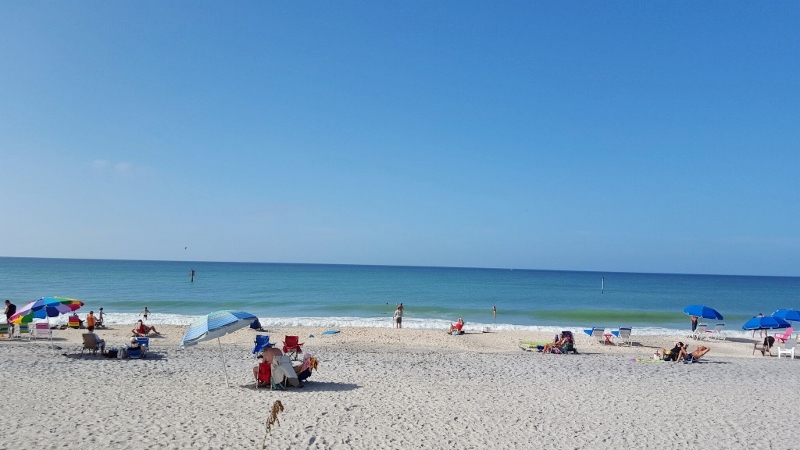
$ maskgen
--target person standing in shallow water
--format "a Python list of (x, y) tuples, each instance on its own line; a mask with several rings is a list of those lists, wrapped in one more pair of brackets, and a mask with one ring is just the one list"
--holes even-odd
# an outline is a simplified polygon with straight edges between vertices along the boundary
[(395, 324), (395, 328), (399, 329), (402, 328), (402, 323), (403, 311), (401, 307), (402, 306), (398, 306), (394, 313), (393, 317)]
[(698, 324), (698, 317), (696, 316), (691, 316), (691, 329), (693, 333), (696, 329)]

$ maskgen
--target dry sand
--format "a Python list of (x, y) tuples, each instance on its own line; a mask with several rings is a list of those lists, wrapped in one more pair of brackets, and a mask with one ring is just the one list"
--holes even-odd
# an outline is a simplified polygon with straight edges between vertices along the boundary
[[(579, 355), (543, 355), (518, 349), (518, 340), (552, 340), (550, 334), (521, 332), (469, 333), (460, 337), (434, 331), (348, 328), (336, 335), (321, 335), (321, 329), (297, 328), (269, 330), (273, 342), (280, 342), (285, 334), (301, 335), (305, 349), (320, 358), (320, 366), (303, 388), (274, 391), (253, 388), (252, 330), (243, 329), (221, 339), (232, 387), (225, 386), (219, 347), (214, 340), (181, 351), (177, 348), (185, 327), (158, 326), (163, 335), (151, 339), (151, 349), (146, 360), (119, 360), (80, 354), (81, 330), (55, 331), (55, 353), (46, 341), (0, 340), (3, 406), (0, 422), (2, 449), (33, 448), (169, 448), (261, 448), (265, 421), (275, 399), (286, 407), (267, 442), (267, 449), (374, 449), (683, 448), (723, 449), (738, 448), (790, 449), (800, 447), (792, 433), (800, 379), (800, 361), (752, 354), (752, 340), (707, 343), (713, 350), (699, 364), (635, 362), (631, 358), (647, 358), (657, 348), (670, 346), (681, 337), (635, 337), (633, 347), (603, 346), (578, 337)], [(132, 325), (98, 332), (112, 346), (125, 343)]]

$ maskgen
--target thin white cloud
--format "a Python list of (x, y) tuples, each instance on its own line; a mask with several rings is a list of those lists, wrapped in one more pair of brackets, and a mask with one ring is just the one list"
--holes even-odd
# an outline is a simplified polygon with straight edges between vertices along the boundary
[(152, 171), (145, 167), (136, 165), (128, 161), (113, 162), (102, 159), (96, 159), (91, 162), (91, 169), (97, 172), (101, 172), (112, 173), (124, 178), (139, 177), (146, 177), (152, 175)]
[(121, 162), (114, 165), (114, 169), (116, 172), (125, 173), (131, 173), (134, 169), (134, 165), (128, 162)]
[(93, 160), (91, 165), (93, 170), (100, 171), (106, 170), (109, 166), (110, 165), (108, 161), (100, 159)]

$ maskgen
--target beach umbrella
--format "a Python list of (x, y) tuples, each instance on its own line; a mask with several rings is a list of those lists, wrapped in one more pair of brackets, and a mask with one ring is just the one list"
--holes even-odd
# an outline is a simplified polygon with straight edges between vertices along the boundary
[(780, 309), (772, 313), (772, 317), (780, 318), (789, 321), (800, 321), (800, 311), (792, 309)]
[(22, 307), (13, 315), (9, 318), (9, 322), (17, 325), (29, 323), (36, 319), (46, 319), (75, 311), (84, 305), (84, 303), (76, 299), (61, 297), (44, 297), (40, 299), (29, 303)]
[(210, 313), (195, 320), (186, 332), (179, 347), (183, 348), (194, 345), (206, 340), (217, 338), (222, 359), (225, 376), (226, 384), (230, 388), (224, 356), (219, 338), (227, 334), (248, 326), (257, 317), (249, 313), (242, 311), (236, 311), (224, 310)]
[[(61, 297), (44, 297), (40, 299), (29, 303), (25, 305), (9, 318), (9, 322), (18, 325), (31, 323), (35, 319), (47, 319), (49, 329), (49, 318), (73, 312), (85, 304), (81, 301), (76, 299)], [(52, 346), (52, 331), (50, 334), (51, 348)]]
[(702, 305), (690, 305), (682, 311), (688, 315), (709, 319), (723, 320), (723, 316), (713, 308)]
[(772, 329), (787, 328), (791, 326), (786, 320), (776, 317), (766, 316), (768, 317), (755, 317), (747, 321), (742, 327), (743, 330), (763, 330)]

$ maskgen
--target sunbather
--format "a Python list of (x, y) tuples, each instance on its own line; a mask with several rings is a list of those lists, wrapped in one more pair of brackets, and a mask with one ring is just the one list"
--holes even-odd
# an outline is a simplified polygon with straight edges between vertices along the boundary
[(679, 354), (677, 360), (675, 361), (676, 363), (684, 360), (687, 362), (694, 362), (700, 359), (704, 355), (710, 351), (710, 348), (700, 345), (691, 353), (686, 353), (686, 348), (685, 346)]
[(158, 334), (158, 333), (154, 326), (148, 326), (144, 324), (142, 320), (138, 320), (136, 327), (132, 331), (133, 335), (146, 336), (152, 332), (154, 334)]
[(560, 353), (564, 353), (566, 349), (567, 344), (571, 343), (570, 336), (566, 335), (562, 333), (560, 339), (557, 334), (555, 342), (546, 344), (542, 351), (543, 354), (557, 352), (554, 350), (558, 349)]
[(456, 324), (451, 324), (450, 326), (449, 333), (457, 332), (458, 334), (463, 333), (462, 328), (463, 330), (463, 322), (462, 318), (459, 318)]

